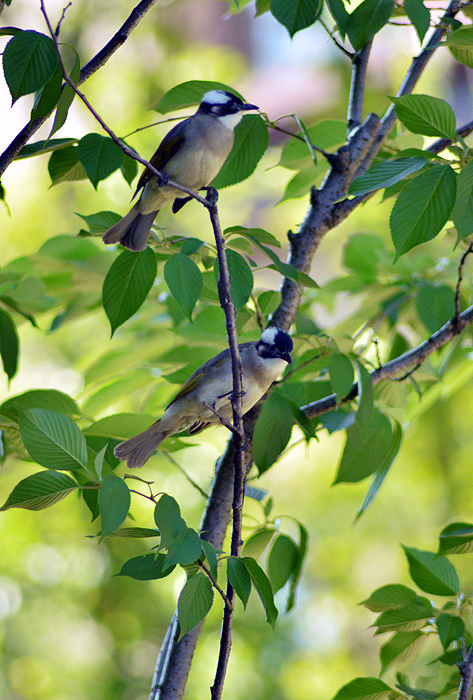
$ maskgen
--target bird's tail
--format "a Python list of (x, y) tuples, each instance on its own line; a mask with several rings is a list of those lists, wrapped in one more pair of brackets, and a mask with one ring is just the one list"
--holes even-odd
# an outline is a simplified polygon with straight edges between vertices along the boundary
[(153, 222), (158, 212), (156, 211), (146, 214), (141, 214), (138, 210), (138, 204), (135, 205), (128, 214), (112, 227), (102, 236), (104, 243), (109, 244), (120, 242), (121, 245), (133, 251), (140, 251), (146, 249), (149, 236)]
[(160, 425), (159, 420), (146, 430), (135, 436), (122, 442), (115, 447), (114, 452), (115, 456), (121, 461), (127, 461), (128, 468), (138, 468), (143, 466), (155, 451), (164, 439), (170, 432), (164, 431)]

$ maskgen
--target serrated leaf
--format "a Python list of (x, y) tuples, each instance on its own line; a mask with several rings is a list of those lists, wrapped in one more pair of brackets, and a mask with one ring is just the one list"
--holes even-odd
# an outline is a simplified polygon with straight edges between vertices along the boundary
[(441, 531), (439, 541), (439, 549), (438, 554), (461, 554), (473, 551), (473, 525), (468, 523), (461, 522), (457, 522), (449, 525)]
[(156, 529), (137, 527), (123, 527), (125, 528), (120, 528), (113, 532), (110, 536), (116, 537), (129, 538), (135, 539), (136, 538), (152, 538), (159, 537), (160, 532)]
[(410, 632), (398, 632), (385, 644), (381, 647), (380, 654), (380, 658), (382, 666), (381, 673), (384, 673), (389, 666), (395, 661), (404, 663), (416, 655), (427, 640), (428, 636), (418, 631)]
[(422, 282), (418, 288), (416, 298), (416, 311), (420, 321), (424, 324), (430, 334), (434, 333), (451, 319), (455, 313), (455, 291), (446, 285), (434, 284), (427, 282)]
[[(325, 120), (308, 127), (306, 130), (307, 137), (311, 143), (325, 150), (342, 145), (346, 140), (346, 122), (339, 120)], [(295, 170), (300, 170), (314, 166), (312, 155), (305, 141), (293, 137), (288, 142), (282, 151), (281, 158), (278, 164), (283, 167)]]
[(430, 27), (430, 11), (424, 4), (422, 0), (404, 0), (404, 9), (409, 19), (416, 30), (420, 43), (422, 43), (426, 33)]
[(291, 199), (307, 196), (312, 185), (314, 185), (317, 173), (317, 169), (312, 165), (297, 172), (287, 184), (283, 195), (279, 201), (278, 204)]
[(346, 31), (346, 23), (347, 23), (349, 14), (346, 10), (343, 0), (327, 0), (327, 5), (330, 12), (333, 18), (337, 24), (338, 31), (340, 35), (343, 40), (345, 39)]
[(411, 631), (419, 629), (425, 626), (427, 619), (434, 617), (434, 610), (432, 605), (427, 601), (419, 602), (415, 601), (404, 606), (382, 612), (372, 625), (378, 628), (378, 633), (394, 630), (395, 631)]
[(348, 195), (362, 195), (378, 189), (389, 187), (400, 181), (424, 167), (428, 161), (426, 158), (414, 157), (410, 158), (400, 158), (381, 162), (374, 165), (364, 174), (354, 179), (350, 185), (348, 191)]
[(406, 605), (415, 601), (417, 597), (416, 592), (412, 589), (401, 584), (389, 584), (375, 590), (366, 600), (359, 603), (374, 612), (381, 612)]
[(365, 478), (374, 472), (383, 468), (391, 456), (394, 437), (390, 421), (386, 416), (375, 408), (368, 423), (364, 424), (362, 429), (356, 421), (347, 429), (347, 438), (334, 484), (344, 482), (356, 482)]
[(61, 139), (42, 140), (23, 146), (19, 153), (14, 160), (18, 160), (55, 151), (76, 143), (78, 141), (73, 138), (59, 138)]
[(212, 543), (207, 541), (201, 537), (200, 540), (202, 549), (204, 553), (207, 560), (211, 575), (216, 579), (218, 570), (218, 560), (217, 556), (219, 551)]
[(117, 213), (106, 210), (89, 215), (83, 215), (76, 212), (77, 216), (78, 216), (85, 221), (91, 234), (99, 233), (106, 230), (118, 222), (121, 218)]
[(96, 435), (119, 438), (123, 440), (134, 436), (149, 427), (152, 421), (152, 416), (145, 414), (120, 413), (108, 416), (93, 423), (83, 431), (85, 435)]
[(324, 3), (320, 0), (271, 0), (271, 12), (276, 19), (287, 29), (291, 37), (297, 32), (310, 26), (316, 22), (322, 11)]
[(161, 534), (161, 547), (165, 548), (169, 547), (186, 525), (181, 516), (179, 505), (175, 499), (167, 494), (163, 494), (156, 505), (154, 512), (154, 520)]
[(457, 190), (455, 203), (452, 214), (452, 218), (458, 235), (457, 242), (467, 237), (473, 233), (473, 162), (469, 162), (459, 173), (457, 177)]
[(438, 556), (434, 553), (404, 546), (403, 548), (407, 557), (409, 565), (410, 576), (420, 589), (431, 594), (443, 596), (453, 596), (458, 593), (460, 585), (457, 573), (454, 566), (443, 556)]
[[(50, 137), (62, 127), (67, 119), (68, 111), (75, 97), (75, 93), (71, 86), (65, 82), (59, 100), (52, 128), (51, 127)], [(80, 59), (78, 53), (73, 49), (75, 55), (73, 67), (70, 72), (69, 76), (73, 83), (77, 85), (80, 79)]]
[[(238, 252), (227, 249), (226, 252), (227, 263), (229, 271), (231, 283), (231, 296), (233, 304), (237, 310), (241, 309), (247, 302), (252, 292), (254, 283), (253, 274), (247, 262)], [(215, 277), (218, 284), (219, 276), (219, 265), (217, 259), (214, 266)]]
[(111, 266), (104, 280), (102, 294), (103, 307), (110, 322), (112, 336), (117, 328), (132, 316), (141, 306), (145, 300), (154, 282), (157, 272), (157, 263), (156, 256), (149, 246), (143, 251), (134, 251), (124, 250), (116, 259)]
[(247, 604), (251, 590), (251, 578), (245, 565), (239, 557), (229, 556), (227, 559), (227, 578), (246, 609)]
[(287, 445), (291, 436), (294, 419), (291, 408), (282, 394), (273, 391), (265, 403), (259, 416), (254, 431), (253, 456), (260, 475), (269, 469)]
[(249, 557), (243, 557), (241, 560), (247, 569), (253, 584), (259, 596), (265, 610), (267, 621), (274, 629), (278, 614), (277, 608), (275, 606), (274, 601), (274, 597), (270, 581), (262, 569), (255, 560)]
[(290, 611), (295, 605), (295, 597), (296, 591), (302, 572), (303, 565), (307, 551), (308, 543), (308, 532), (304, 525), (300, 522), (296, 520), (299, 530), (299, 543), (297, 549), (297, 556), (292, 575), (286, 607), (286, 613)]
[(20, 433), (24, 444), (33, 460), (50, 469), (67, 470), (72, 470), (87, 466), (87, 447), (85, 439), (79, 428), (68, 416), (58, 413), (39, 408), (32, 408), (20, 414)]
[(169, 544), (165, 562), (165, 568), (179, 564), (182, 566), (189, 565), (197, 561), (202, 555), (202, 546), (201, 541), (197, 533), (194, 529), (184, 526), (180, 531), (176, 538)]
[(40, 510), (51, 506), (63, 499), (70, 493), (78, 489), (78, 484), (69, 476), (60, 472), (50, 470), (31, 475), (20, 481), (15, 487), (0, 510), (6, 510), (13, 507), (22, 508), (30, 510)]
[(345, 29), (349, 39), (356, 52), (360, 51), (382, 28), (389, 20), (394, 9), (394, 0), (363, 0), (348, 17), (345, 25)]
[(8, 43), (3, 53), (3, 67), (5, 78), (14, 103), (21, 96), (37, 91), (51, 78), (58, 65), (58, 57), (53, 40), (42, 33), (28, 30), (16, 34)]
[(80, 161), (84, 167), (87, 175), (94, 187), (97, 188), (99, 181), (104, 180), (116, 170), (120, 168), (124, 159), (124, 151), (109, 137), (105, 137), (99, 134), (91, 133), (84, 136), (79, 142), (78, 147), (78, 156)]
[(131, 497), (128, 487), (125, 481), (113, 473), (108, 473), (99, 487), (98, 501), (102, 524), (101, 537), (101, 541), (107, 536), (118, 529), (127, 516), (130, 507)]
[(275, 540), (269, 553), (267, 570), (274, 594), (281, 589), (287, 582), (293, 573), (297, 564), (298, 549), (294, 541), (288, 535), (280, 534)]
[(135, 178), (138, 172), (138, 162), (133, 158), (125, 154), (123, 162), (120, 169), (124, 178), (126, 182), (130, 185)]
[(445, 651), (452, 642), (464, 637), (465, 633), (465, 623), (460, 617), (441, 612), (436, 619), (435, 623), (438, 630), (440, 640)]
[(181, 592), (178, 602), (178, 617), (180, 628), (180, 638), (199, 624), (211, 609), (214, 595), (212, 587), (209, 580), (204, 574), (199, 572), (187, 580)]
[(328, 367), (330, 382), (334, 391), (337, 395), (337, 400), (341, 399), (351, 391), (354, 380), (354, 371), (352, 363), (348, 356), (338, 353), (332, 353), (329, 358)]
[(214, 188), (221, 189), (236, 184), (246, 179), (252, 174), (261, 158), (267, 149), (269, 142), (268, 130), (264, 121), (259, 115), (246, 115), (236, 127), (233, 147), (221, 170), (211, 184)]
[(378, 678), (366, 677), (354, 679), (342, 687), (333, 698), (333, 700), (384, 700), (388, 698), (390, 694), (394, 692), (392, 688)]
[(78, 146), (68, 146), (52, 152), (48, 164), (48, 171), (53, 185), (63, 182), (85, 179), (87, 175), (86, 171), (79, 159), (78, 150)]
[(59, 64), (50, 78), (35, 95), (34, 104), (31, 113), (31, 121), (49, 115), (50, 113), (58, 102), (61, 93), (62, 77), (62, 71)]
[(201, 292), (203, 283), (202, 278), (202, 273), (194, 262), (188, 256), (178, 253), (167, 260), (164, 267), (164, 277), (171, 293), (179, 304), (184, 314), (191, 320), (193, 310)]
[(0, 354), (4, 371), (10, 381), (16, 373), (18, 364), (19, 344), (18, 334), (13, 320), (9, 314), (0, 308)]
[(71, 397), (64, 393), (54, 389), (34, 389), (12, 397), (0, 405), (0, 414), (9, 416), (18, 423), (20, 412), (33, 408), (41, 408), (69, 415), (80, 415), (80, 410), (77, 404)]
[(355, 363), (358, 375), (358, 392), (359, 398), (357, 410), (355, 416), (355, 420), (357, 425), (362, 431), (366, 429), (373, 430), (372, 420), (374, 407), (374, 393), (371, 375), (360, 361), (356, 358)]
[(423, 94), (410, 94), (398, 98), (392, 97), (390, 98), (395, 107), (397, 116), (400, 120), (410, 131), (427, 136), (437, 136), (455, 140), (455, 135), (456, 121), (454, 112), (450, 105), (444, 100)]
[(242, 551), (243, 556), (248, 556), (257, 559), (262, 555), (271, 541), (275, 534), (275, 530), (272, 528), (262, 528), (251, 534), (245, 541)]
[(419, 175), (406, 186), (398, 197), (391, 212), (390, 221), (391, 234), (397, 257), (418, 245), (434, 238), (439, 232), (449, 217), (455, 203), (456, 187), (456, 175), (450, 166), (436, 164)]
[(153, 109), (163, 114), (179, 109), (199, 104), (203, 96), (207, 91), (214, 90), (219, 90), (228, 91), (243, 99), (241, 95), (231, 87), (223, 83), (214, 81), (210, 81), (190, 80), (173, 87), (163, 96), (158, 104)]
[(446, 43), (453, 57), (459, 62), (473, 69), (473, 27), (469, 26), (465, 26), (457, 29), (446, 37)]
[(156, 555), (151, 553), (149, 554), (134, 557), (125, 562), (117, 576), (128, 576), (136, 580), (156, 580), (167, 576), (173, 571), (174, 567), (163, 569), (165, 554)]

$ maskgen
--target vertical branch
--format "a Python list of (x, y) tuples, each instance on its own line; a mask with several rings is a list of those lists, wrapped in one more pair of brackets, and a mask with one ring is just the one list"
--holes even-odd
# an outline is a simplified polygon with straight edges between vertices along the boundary
[(458, 665), (460, 671), (461, 677), (457, 698), (457, 700), (469, 700), (473, 683), (473, 644), (466, 655), (463, 651), (464, 658), (463, 662)]
[(353, 129), (359, 127), (362, 122), (362, 111), (368, 63), (372, 45), (372, 39), (363, 48), (353, 59), (352, 77), (351, 81), (348, 111), (347, 132), (349, 136)]

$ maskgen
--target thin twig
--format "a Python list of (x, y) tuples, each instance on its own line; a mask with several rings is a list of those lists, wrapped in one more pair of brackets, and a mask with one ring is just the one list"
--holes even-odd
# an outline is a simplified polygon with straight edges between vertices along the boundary
[(323, 20), (319, 18), (319, 22), (334, 43), (339, 50), (351, 59), (353, 59), (353, 54), (349, 51), (340, 43), (337, 40), (334, 36), (332, 31), (331, 31)]
[(461, 313), (460, 304), (461, 285), (463, 278), (463, 271), (466, 259), (473, 249), (473, 243), (471, 240), (468, 245), (461, 258), (458, 269), (458, 274), (456, 287), (455, 294), (455, 318), (459, 318)]
[(215, 588), (222, 598), (225, 604), (230, 607), (233, 608), (232, 604), (225, 593), (213, 577), (208, 567), (207, 568), (200, 559), (197, 562), (209, 579), (213, 587)]
[(72, 6), (72, 2), (69, 2), (64, 8), (62, 12), (61, 16), (56, 27), (55, 34), (56, 38), (59, 37), (60, 29), (62, 23), (65, 17), (65, 15), (68, 9)]
[[(437, 140), (426, 149), (429, 152), (437, 154), (446, 148), (452, 145), (452, 139), (443, 138)], [(462, 139), (470, 135), (473, 131), (473, 120), (456, 129), (455, 135)]]

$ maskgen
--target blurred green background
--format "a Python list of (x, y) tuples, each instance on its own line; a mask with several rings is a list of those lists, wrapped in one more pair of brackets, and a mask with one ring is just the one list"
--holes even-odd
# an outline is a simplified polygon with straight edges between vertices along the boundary
[[(227, 700), (331, 698), (342, 684), (356, 676), (377, 675), (379, 642), (369, 628), (374, 616), (357, 604), (378, 586), (393, 582), (409, 583), (407, 565), (399, 543), (434, 551), (440, 529), (453, 520), (471, 520), (472, 372), (467, 362), (453, 371), (421, 401), (413, 397), (401, 417), (407, 433), (394, 466), (376, 501), (355, 525), (354, 520), (368, 484), (331, 486), (343, 443), (343, 434), (322, 435), (309, 449), (300, 443), (255, 484), (271, 492), (276, 514), (299, 517), (310, 533), (309, 552), (294, 612), (280, 619), (274, 632), (266, 623), (254, 593), (246, 614), (237, 603), (233, 650), (225, 690)], [(151, 584), (114, 576), (127, 558), (148, 551), (145, 542), (111, 539), (101, 544), (90, 536), (98, 530), (83, 502), (71, 497), (40, 513), (11, 509), (0, 516), (0, 697), (10, 700), (140, 700), (147, 698), (157, 655), (184, 579), (182, 573)], [(231, 85), (273, 118), (296, 111), (309, 124), (322, 119), (345, 118), (350, 67), (319, 25), (300, 32), (291, 43), (287, 32), (267, 14), (255, 19), (253, 3), (238, 15), (228, 3), (215, 0), (168, 0), (157, 4), (113, 58), (84, 85), (85, 92), (103, 118), (121, 137), (161, 118), (151, 109), (171, 86), (190, 79), (219, 80)], [(90, 263), (70, 265), (71, 303), (68, 322), (51, 331), (61, 300), (39, 314), (39, 328), (22, 323), (20, 369), (10, 385), (0, 377), (0, 400), (32, 388), (56, 388), (77, 398), (85, 414), (97, 418), (125, 410), (158, 414), (176, 388), (156, 376), (154, 361), (174, 344), (160, 278), (145, 311), (110, 338), (109, 324), (99, 303), (102, 278), (115, 256), (98, 241)], [(3, 179), (9, 211), (1, 204), (2, 265), (35, 252), (51, 237), (77, 234), (82, 224), (77, 215), (108, 209), (125, 213), (131, 193), (120, 174), (116, 173), (95, 190), (85, 181), (50, 186), (46, 157), (13, 162)], [(296, 229), (307, 209), (307, 196), (277, 205), (293, 173), (277, 166), (284, 137), (272, 133), (272, 145), (250, 180), (220, 193), (220, 212), (223, 225), (261, 226), (277, 236), (285, 249), (286, 230)], [(418, 46), (415, 34), (389, 26), (374, 48), (365, 110), (385, 110)], [(77, 46), (84, 63), (99, 50), (131, 10), (132, 3), (78, 0), (67, 11), (60, 38)], [(376, 201), (360, 209), (322, 243), (311, 274), (322, 285), (349, 272), (343, 265), (344, 244), (356, 233), (376, 233), (392, 252), (387, 223), (391, 204)], [(446, 97), (455, 106), (459, 122), (472, 109), (467, 75), (444, 54), (436, 56), (418, 91)], [(161, 456), (153, 458), (139, 474), (178, 498), (189, 526), (198, 527), (204, 500), (176, 468)], [(187, 689), (188, 698), (206, 697), (214, 676), (222, 605), (217, 599), (201, 636)], [(226, 442), (225, 429), (211, 429), (198, 445), (178, 453), (179, 463), (207, 490), (215, 462)], [(368, 301), (341, 293), (328, 298), (315, 291), (312, 307), (316, 324), (329, 333)], [(207, 215), (196, 203), (190, 203), (175, 220), (167, 210), (160, 215), (159, 226), (210, 241)], [(11, 110), (8, 89), (0, 80), (1, 151), (28, 119), (31, 98), (22, 98)], [(2, 16), (2, 23), (45, 31), (38, 3), (15, 0)], [(19, 479), (37, 470), (31, 463), (7, 460), (1, 469), (0, 498), (2, 504)], [(79, 136), (100, 129), (76, 102), (59, 136)], [(169, 124), (135, 133), (128, 142), (149, 158)], [(440, 274), (445, 245), (436, 241), (429, 246), (427, 266), (432, 279)], [(137, 499), (132, 509), (138, 525), (151, 525), (152, 508)], [(280, 279), (275, 272), (262, 271), (257, 278), (257, 287), (277, 289)], [(262, 519), (261, 506), (249, 500), (245, 509), (248, 526)], [(467, 560), (458, 562), (467, 591), (473, 583)], [(54, 290), (54, 263), (43, 253), (43, 266), (51, 265), (47, 294)], [(56, 22), (64, 5), (57, 0), (46, 3)], [(282, 530), (296, 534), (291, 520), (282, 518)], [(202, 337), (203, 345), (213, 345), (215, 337)], [(205, 317), (195, 331), (205, 334)], [(418, 328), (418, 338), (427, 337), (426, 329)], [(412, 675), (426, 671), (420, 663)], [(224, 327), (215, 347), (224, 342)], [(284, 607), (284, 591), (276, 599)]]

